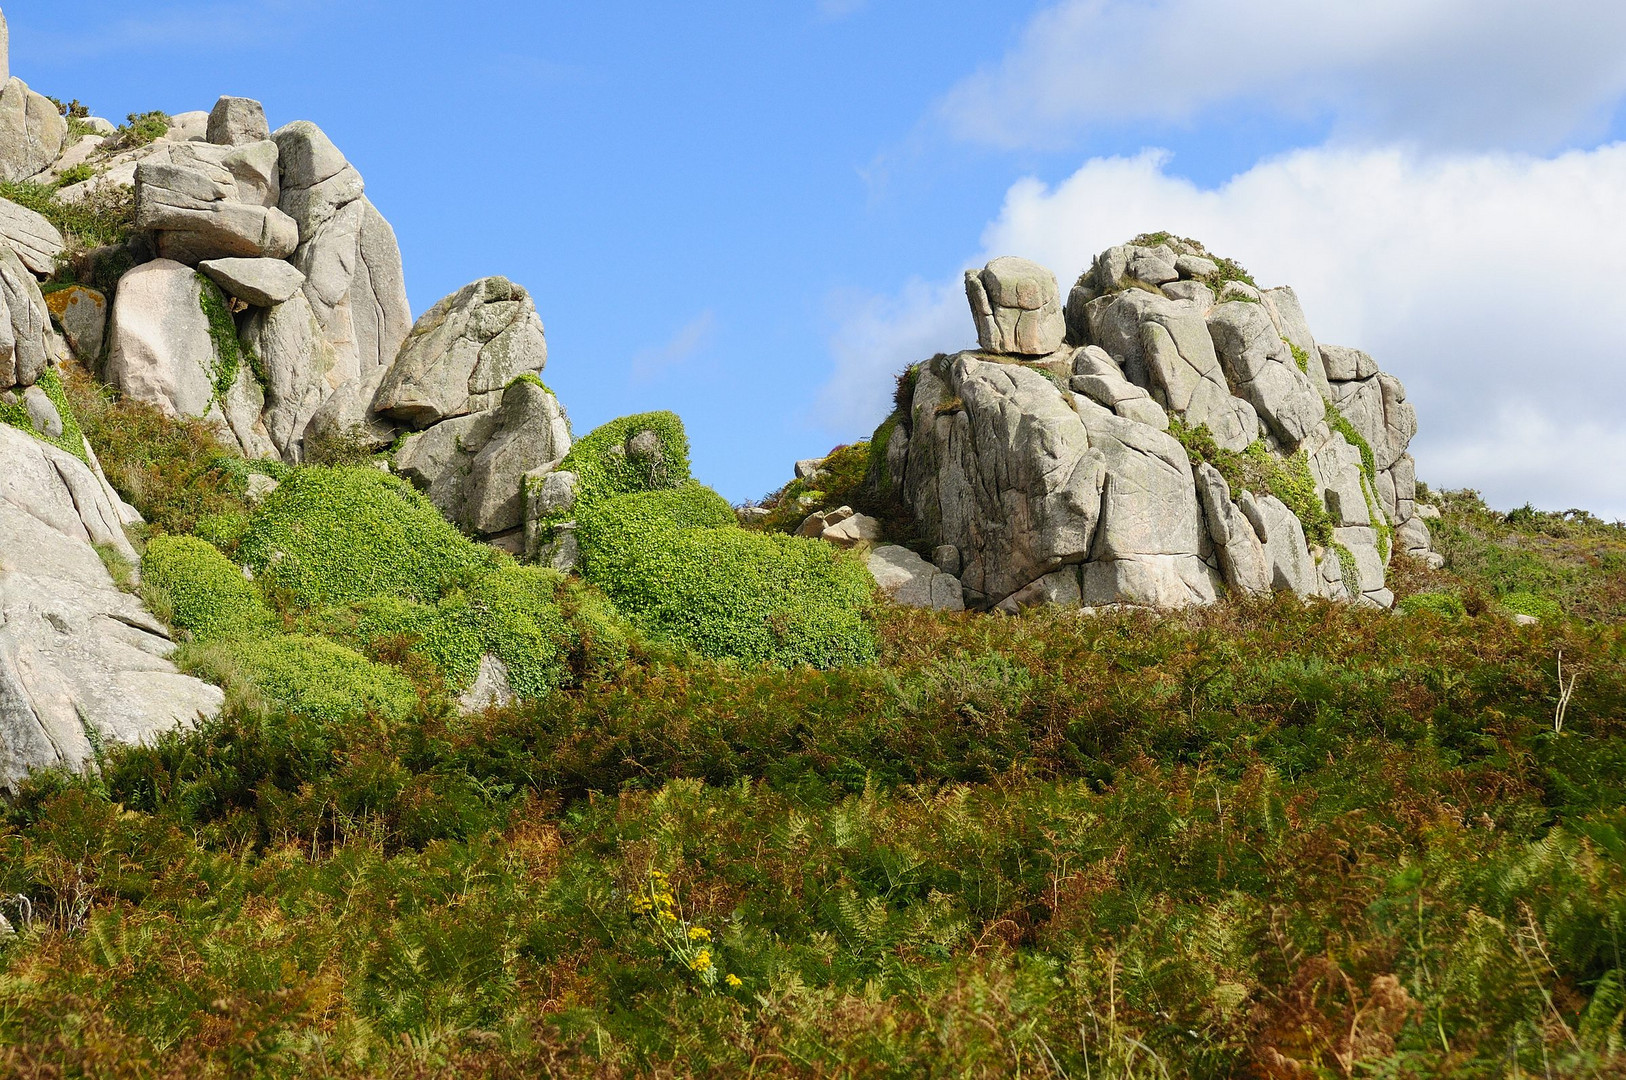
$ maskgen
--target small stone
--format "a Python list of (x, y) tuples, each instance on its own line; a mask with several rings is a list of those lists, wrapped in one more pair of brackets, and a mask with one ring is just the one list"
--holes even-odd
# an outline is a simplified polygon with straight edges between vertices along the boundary
[(473, 684), (458, 700), (459, 707), (465, 713), (479, 713), (489, 708), (505, 706), (512, 703), (515, 696), (510, 683), (507, 668), (501, 659), (491, 654), (483, 654), (480, 659), (478, 671)]
[(263, 258), (224, 258), (201, 261), (198, 268), (228, 294), (256, 307), (269, 308), (289, 300), (305, 282), (305, 275), (283, 259)]
[(854, 513), (850, 514), (832, 526), (828, 526), (821, 534), (821, 538), (840, 547), (851, 547), (863, 542), (876, 542), (882, 538), (882, 530), (878, 520), (867, 515)]
[(759, 506), (736, 507), (736, 516), (741, 525), (752, 525), (760, 522), (769, 516), (771, 512), (768, 508)]
[(795, 465), (795, 478), (804, 480), (810, 478), (819, 472), (824, 462), (822, 459), (805, 459), (797, 461)]
[(958, 548), (951, 544), (938, 545), (933, 552), (933, 562), (941, 572), (958, 577), (961, 567), (961, 558)]
[(95, 366), (100, 359), (106, 335), (107, 317), (107, 300), (101, 292), (81, 285), (72, 285), (44, 295), (45, 304), (51, 315), (62, 328), (70, 349), (77, 358), (88, 366)]
[(279, 482), (272, 477), (261, 473), (254, 473), (249, 476), (246, 485), (246, 499), (251, 504), (257, 505), (279, 487)]
[(52, 439), (62, 438), (63, 424), (56, 406), (39, 386), (29, 386), (23, 393), (23, 402), (33, 425), (37, 431)]
[(1431, 504), (1421, 503), (1417, 503), (1415, 509), (1415, 516), (1427, 520), (1438, 520), (1441, 516), (1441, 510), (1436, 506)]
[(1512, 621), (1516, 624), (1522, 626), (1531, 626), (1540, 624), (1540, 619), (1531, 615), (1520, 613), (1515, 613), (1512, 617)]

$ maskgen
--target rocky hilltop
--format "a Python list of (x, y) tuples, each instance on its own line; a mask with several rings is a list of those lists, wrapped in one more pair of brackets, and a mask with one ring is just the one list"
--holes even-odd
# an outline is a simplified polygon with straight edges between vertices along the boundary
[[(41, 96), (10, 76), (0, 99), (0, 489), (0, 786), (41, 765), (80, 766), (107, 738), (134, 742), (221, 709), (222, 691), (176, 668), (175, 647), (219, 635), (257, 690), (293, 685), (255, 676), (249, 658), (315, 652), (381, 686), (396, 677), (355, 652), (386, 610), (471, 710), (547, 691), (569, 677), (563, 653), (623, 625), (715, 658), (828, 665), (872, 658), (871, 581), (900, 605), (1009, 612), (1035, 604), (1177, 608), (1271, 590), (1390, 607), (1385, 568), (1398, 551), (1433, 560), (1407, 447), (1417, 423), (1400, 383), (1357, 349), (1318, 344), (1291, 288), (1265, 289), (1194, 241), (1158, 234), (1101, 253), (1063, 299), (1052, 272), (1022, 258), (1002, 257), (965, 276), (979, 349), (923, 360), (899, 377), (897, 408), (868, 442), (798, 466), (798, 479), (767, 506), (732, 510), (689, 477), (682, 425), (668, 413), (622, 418), (578, 440), (542, 375), (549, 353), (533, 296), (502, 276), (479, 279), (412, 319), (397, 237), (343, 152), (308, 120), (271, 130), (259, 102), (228, 95), (206, 112), (133, 115), (119, 126)], [(212, 533), (148, 546), (137, 494), (109, 483), (66, 393), (75, 378), (178, 425), (202, 424), (226, 450), (247, 502)], [(165, 618), (154, 618), (112, 571), (137, 565), (164, 576)], [(449, 553), (406, 583), (374, 583), (380, 563)], [(397, 547), (364, 546), (348, 514), (393, 528)], [(329, 556), (349, 579), (334, 586), (311, 563)], [(592, 629), (570, 621), (613, 602)], [(572, 573), (600, 600), (569, 593)]]
[[(1397, 550), (1437, 565), (1415, 496), (1415, 464), (1406, 449), (1418, 425), (1402, 384), (1357, 348), (1319, 344), (1291, 287), (1259, 288), (1235, 262), (1211, 256), (1199, 242), (1157, 233), (1100, 253), (1063, 300), (1052, 272), (1023, 258), (1001, 257), (964, 276), (980, 348), (916, 363), (900, 378), (896, 408), (869, 442), (872, 493), (904, 520), (924, 558), (900, 547), (880, 547), (869, 557), (879, 582), (897, 595), (930, 606), (1014, 609), (1040, 603), (1093, 607), (1123, 604), (1168, 609), (1211, 603), (1226, 593), (1261, 594), (1276, 590), (1391, 607), (1385, 569)], [(814, 461), (799, 470), (815, 484), (823, 463)], [(817, 516), (803, 525), (808, 534), (826, 534)]]

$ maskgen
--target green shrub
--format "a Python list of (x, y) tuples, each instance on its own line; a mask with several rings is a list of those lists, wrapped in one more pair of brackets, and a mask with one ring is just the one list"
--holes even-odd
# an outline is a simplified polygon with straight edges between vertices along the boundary
[[(603, 424), (575, 443), (559, 468), (577, 473), (580, 481), (580, 500), (591, 501), (631, 492), (677, 487), (689, 480), (689, 445), (681, 420), (671, 412), (661, 411), (628, 416)], [(627, 443), (644, 430), (654, 431), (662, 447), (658, 461), (638, 458), (628, 452)]]
[(1555, 621), (1562, 617), (1563, 611), (1561, 605), (1553, 599), (1528, 591), (1513, 591), (1498, 597), (1497, 602), (1503, 610), (1511, 614), (1521, 614), (1547, 621)]
[(253, 585), (244, 578), (240, 569), (206, 541), (195, 537), (160, 535), (150, 541), (142, 558), (142, 589), (154, 607), (167, 609), (169, 623), (200, 641), (270, 629), (273, 619)]
[(1447, 619), (1463, 618), (1467, 613), (1465, 604), (1461, 595), (1454, 591), (1435, 590), (1406, 596), (1399, 603), (1400, 609), (1409, 614), (1419, 612), (1428, 612)]
[[(16, 182), (0, 181), (0, 196), (39, 213), (66, 235), (77, 239), (84, 248), (124, 244), (133, 229), (135, 212), (133, 189), (121, 185), (97, 185), (82, 199), (72, 202), (63, 202), (57, 198), (55, 187), (26, 181)], [(106, 288), (107, 284), (97, 281), (98, 287)]]
[(83, 433), (58, 371), (53, 367), (46, 367), (40, 374), (35, 383), (55, 407), (62, 424), (62, 435), (51, 437), (35, 429), (26, 407), (20, 399), (14, 405), (0, 401), (0, 422), (16, 427), (79, 458), (88, 463)]
[(823, 542), (739, 529), (725, 501), (707, 489), (692, 484), (676, 491), (625, 494), (586, 509), (578, 519), (583, 571), (639, 629), (654, 638), (686, 646), (707, 657), (791, 665), (805, 663), (820, 667), (863, 662), (876, 655), (873, 634), (867, 620), (873, 588), (866, 567)]
[(119, 149), (131, 149), (148, 144), (166, 135), (170, 125), (170, 117), (162, 111), (155, 110), (147, 112), (127, 114), (127, 123), (119, 125), (111, 139)]
[(182, 657), (183, 667), (236, 693), (249, 692), (264, 705), (319, 720), (340, 721), (372, 713), (390, 720), (400, 720), (410, 713), (419, 699), (410, 681), (396, 670), (370, 661), (357, 652), (321, 637), (298, 634), (226, 638), (187, 650)]
[[(312, 628), (362, 647), (376, 647), (384, 639), (399, 635), (408, 639), (412, 651), (432, 661), (454, 693), (466, 690), (475, 680), (482, 655), (493, 654), (506, 666), (510, 687), (523, 699), (542, 698), (567, 680), (569, 657), (581, 638), (569, 624), (555, 598), (565, 579), (551, 568), (508, 566), (476, 578), (433, 605), (388, 595), (369, 598), (344, 610), (328, 610), (311, 621)], [(593, 639), (612, 636), (603, 624), (593, 623)]]
[(462, 536), (421, 493), (400, 479), (369, 467), (328, 468), (312, 467), (292, 472), (252, 515), (237, 556), (252, 567), (268, 597), (280, 604), (292, 603), (310, 609), (353, 602), (383, 594), (432, 603), (471, 574), (481, 573), (497, 565), (497, 553)]

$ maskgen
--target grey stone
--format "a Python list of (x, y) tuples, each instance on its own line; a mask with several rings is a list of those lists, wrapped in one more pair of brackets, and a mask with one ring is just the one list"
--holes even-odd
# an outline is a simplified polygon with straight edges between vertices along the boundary
[(10, 79), (9, 59), (9, 29), (4, 16), (0, 12), (0, 84)]
[(1322, 345), (1320, 352), (1328, 379), (1335, 381), (1347, 381), (1368, 379), (1376, 375), (1378, 368), (1372, 357), (1360, 350), (1343, 346)]
[(958, 577), (960, 572), (961, 564), (961, 558), (958, 549), (951, 545), (939, 545), (934, 549), (932, 562), (941, 572)]
[(8, 246), (0, 244), (0, 315), (0, 388), (32, 385), (49, 361), (52, 350), (48, 339), (51, 333), (49, 314), (38, 284), (21, 260)]
[(852, 547), (863, 542), (878, 542), (882, 537), (882, 530), (878, 520), (870, 516), (859, 513), (851, 513), (844, 518), (834, 523), (828, 523), (819, 538), (841, 547)]
[(478, 713), (490, 708), (507, 706), (515, 700), (507, 668), (500, 658), (492, 654), (483, 654), (480, 659), (477, 674), (473, 683), (458, 699), (459, 709), (466, 714)]
[(200, 282), (191, 267), (162, 258), (134, 268), (121, 279), (115, 298), (111, 328), (112, 342), (105, 380), (131, 399), (155, 406), (169, 416), (202, 418), (216, 404), (212, 373), (219, 363), (200, 302)]
[(1369, 593), (1383, 589), (1385, 584), (1385, 571), (1383, 558), (1377, 549), (1375, 533), (1370, 528), (1354, 527), (1343, 527), (1333, 529), (1334, 542), (1344, 545), (1354, 556), (1359, 575), (1358, 592)]
[(1531, 626), (1540, 624), (1540, 619), (1534, 616), (1520, 613), (1516, 613), (1512, 616), (1512, 620), (1516, 625), (1523, 626)]
[(9, 200), (0, 198), (0, 240), (9, 245), (31, 272), (42, 276), (51, 274), (55, 269), (57, 258), (64, 251), (64, 240), (59, 230), (41, 215)]
[(0, 181), (22, 181), (32, 178), (49, 168), (63, 150), (67, 136), (67, 124), (55, 105), (45, 97), (32, 91), (21, 79), (10, 77), (0, 87)]
[(1295, 291), (1291, 287), (1283, 286), (1260, 291), (1262, 304), (1281, 338), (1292, 347), (1296, 347), (1304, 359), (1303, 370), (1322, 399), (1330, 401), (1332, 397), (1322, 359), (1320, 349), (1313, 336)]
[(1431, 547), (1431, 539), (1427, 525), (1420, 517), (1415, 516), (1397, 526), (1394, 543), (1402, 550), (1410, 554), (1418, 555), (1428, 552)]
[(1175, 281), (1180, 277), (1176, 257), (1170, 248), (1161, 245), (1154, 248), (1135, 248), (1128, 261), (1127, 272), (1130, 277), (1138, 281), (1153, 285), (1160, 285)]
[(1262, 304), (1234, 302), (1220, 304), (1210, 312), (1206, 321), (1229, 385), (1237, 395), (1247, 399), (1285, 447), (1293, 450), (1324, 422), (1324, 403), (1308, 376), (1299, 370), (1287, 342), (1283, 341)]
[(571, 443), (566, 416), (553, 394), (531, 379), (516, 379), (502, 395), (497, 431), (471, 462), (458, 522), (476, 533), (490, 535), (521, 526), (524, 518), (525, 496), (525, 476), (546, 465), (558, 463), (569, 451)]
[(1077, 565), (1070, 565), (1045, 575), (1002, 600), (994, 610), (1003, 614), (1014, 615), (1029, 608), (1048, 606), (1078, 609), (1081, 604), (1081, 568)]
[(321, 321), (325, 337), (348, 358), (346, 364), (363, 373), (372, 367), (393, 365), (412, 324), (399, 248), (393, 229), (368, 199), (361, 197), (343, 205), (306, 235), (292, 261), (307, 276), (304, 291)]
[(344, 371), (333, 347), (322, 337), (320, 326), (304, 295), (296, 290), (287, 301), (254, 312), (245, 323), (243, 338), (255, 351), (265, 376), (263, 423), (278, 456), (292, 465), (304, 460), (309, 425), (319, 408), (339, 390), (356, 382), (352, 372)]
[(1415, 409), (1406, 399), (1403, 386), (1399, 379), (1387, 373), (1380, 373), (1377, 377), (1382, 393), (1385, 438), (1381, 449), (1375, 443), (1373, 449), (1377, 457), (1377, 467), (1381, 469), (1390, 468), (1404, 455), (1411, 439), (1416, 434), (1418, 427)]
[(1263, 541), (1250, 518), (1232, 501), (1228, 483), (1213, 465), (1203, 463), (1196, 471), (1196, 483), (1210, 535), (1215, 543), (1225, 581), (1232, 589), (1245, 594), (1260, 595), (1270, 593), (1273, 585), (1273, 571)]
[(1393, 592), (1385, 587), (1368, 592), (1362, 593), (1361, 602), (1367, 605), (1387, 610), (1393, 608), (1395, 601), (1395, 596)]
[(44, 297), (45, 308), (61, 327), (73, 354), (90, 369), (94, 370), (99, 366), (106, 334), (108, 310), (105, 296), (99, 291), (80, 285), (72, 285), (55, 291)]
[(484, 278), (441, 300), (417, 321), (377, 394), (373, 409), (409, 426), (422, 428), (449, 417), (480, 411), (494, 404), (497, 393), (520, 375), (540, 373), (547, 360), (543, 327), (528, 292), (502, 277)]
[(972, 606), (988, 606), (1063, 564), (1087, 558), (1099, 515), (1106, 462), (1103, 453), (1091, 450), (1089, 437), (1078, 415), (1043, 375), (1023, 367), (981, 360), (973, 354), (959, 354), (922, 365), (913, 397), (906, 493), (923, 534), (935, 545), (953, 544), (964, 558), (962, 578)]
[(135, 172), (136, 227), (157, 232), (160, 254), (191, 265), (207, 259), (263, 256), (280, 259), (294, 253), (299, 238), (296, 222), (276, 206), (280, 192), (276, 144), (268, 140), (232, 147), (222, 147), (199, 143), (173, 147), (165, 156), (140, 161)]
[(1222, 283), (1217, 300), (1221, 303), (1235, 301), (1261, 303), (1262, 299), (1260, 290), (1243, 282), (1233, 280)]
[(331, 220), (339, 210), (361, 198), (366, 187), (360, 175), (319, 127), (308, 121), (294, 121), (270, 135), (279, 148), (282, 187), (281, 208), (298, 223), (301, 244), (311, 241), (321, 226)]
[(797, 479), (807, 479), (815, 475), (822, 467), (824, 459), (805, 459), (797, 461), (795, 465), (795, 475)]
[(1181, 278), (1186, 279), (1198, 279), (1210, 277), (1218, 272), (1218, 265), (1213, 260), (1196, 255), (1182, 254), (1175, 259), (1175, 267)]
[(253, 306), (267, 308), (286, 302), (298, 292), (306, 279), (300, 271), (282, 259), (264, 258), (227, 258), (202, 261), (197, 268), (209, 277), (227, 293)]
[(269, 139), (270, 134), (262, 103), (248, 98), (221, 96), (208, 116), (206, 135), (209, 143), (233, 146)]
[(941, 572), (914, 552), (897, 545), (882, 545), (871, 549), (865, 561), (879, 589), (892, 600), (900, 605), (942, 611), (962, 611), (965, 607), (959, 582), (951, 575)]
[(493, 410), (451, 418), (405, 438), (391, 459), (394, 469), (427, 494), (431, 501), (449, 518), (457, 521), (462, 515), (462, 495), (474, 458), (497, 431), (498, 420)]
[(280, 486), (277, 480), (270, 476), (260, 473), (253, 473), (247, 478), (245, 497), (250, 504), (256, 505), (262, 501)]
[(1285, 504), (1272, 495), (1257, 496), (1244, 490), (1238, 497), (1238, 505), (1251, 523), (1255, 532), (1263, 540), (1266, 559), (1271, 569), (1272, 588), (1291, 592), (1303, 598), (1322, 594), (1315, 562), (1308, 548), (1301, 522)]
[(22, 395), (22, 400), (30, 420), (36, 431), (52, 439), (60, 438), (63, 434), (63, 425), (61, 417), (55, 405), (39, 386), (30, 386), (25, 389)]
[(1426, 521), (1429, 520), (1438, 520), (1441, 516), (1441, 512), (1439, 508), (1431, 504), (1417, 503), (1415, 510), (1415, 516)]
[(1161, 285), (1161, 292), (1168, 298), (1192, 304), (1200, 311), (1205, 311), (1214, 305), (1216, 299), (1214, 291), (1205, 283), (1198, 281), (1182, 280)]
[(351, 444), (369, 451), (381, 450), (393, 442), (397, 434), (396, 426), (371, 411), (372, 402), (388, 369), (375, 367), (356, 379), (344, 383), (321, 403), (305, 426), (304, 445), (307, 451), (325, 445)]
[(89, 467), (75, 456), (0, 424), (0, 561), (0, 787), (12, 788), (31, 770), (57, 766), (83, 770), (95, 757), (93, 741), (136, 742), (217, 712), (223, 699), (220, 690), (179, 673), (167, 658), (174, 649), (165, 629), (113, 582), (92, 544), (108, 544), (133, 563), (137, 558), (122, 530), (121, 511)]
[(524, 503), (525, 555), (533, 560), (549, 538), (550, 525), (554, 520), (573, 511), (579, 487), (579, 477), (575, 472), (555, 469), (551, 463), (526, 474), (523, 480)]
[(991, 261), (980, 271), (968, 270), (965, 275), (965, 284), (981, 348), (989, 352), (1013, 355), (1045, 356), (1061, 348), (1066, 328), (1054, 275), (1047, 269), (1026, 259), (1004, 256)]
[(576, 521), (564, 521), (553, 526), (550, 536), (539, 544), (534, 556), (538, 565), (546, 566), (564, 573), (574, 572), (579, 565), (580, 553)]
[(169, 115), (169, 127), (165, 138), (172, 142), (182, 143), (191, 142), (207, 143), (207, 135), (210, 113), (204, 110), (194, 110)]

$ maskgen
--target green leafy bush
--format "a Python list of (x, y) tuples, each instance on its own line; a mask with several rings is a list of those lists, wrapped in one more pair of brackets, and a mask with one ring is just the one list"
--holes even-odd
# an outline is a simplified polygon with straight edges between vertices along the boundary
[(189, 633), (197, 641), (270, 630), (273, 618), (251, 583), (244, 579), (241, 570), (210, 544), (196, 537), (161, 535), (150, 539), (142, 558), (142, 590), (151, 607), (166, 612), (170, 624)]
[(238, 557), (252, 567), (266, 595), (276, 603), (314, 609), (386, 595), (432, 603), (469, 576), (496, 567), (497, 553), (462, 536), (421, 493), (400, 479), (369, 467), (328, 468), (311, 466), (291, 473), (252, 516), (238, 548)]
[(20, 399), (12, 405), (0, 400), (0, 422), (16, 427), (88, 463), (82, 430), (57, 368), (47, 366), (40, 374), (35, 383), (55, 407), (62, 426), (61, 436), (52, 437), (35, 429), (26, 407)]
[(246, 692), (266, 707), (284, 710), (314, 719), (335, 722), (371, 714), (395, 721), (405, 717), (417, 704), (418, 696), (411, 682), (400, 672), (372, 661), (350, 649), (322, 637), (296, 634), (226, 638), (188, 649), (181, 659), (188, 670), (240, 694)]
[(1535, 593), (1521, 590), (1507, 593), (1497, 598), (1497, 602), (1507, 613), (1527, 615), (1546, 621), (1555, 621), (1561, 618), (1563, 613), (1561, 605), (1551, 598)]
[[(559, 468), (578, 474), (580, 486), (579, 500), (592, 501), (630, 492), (678, 487), (690, 479), (688, 440), (680, 419), (672, 412), (660, 411), (622, 417), (602, 425), (575, 443)], [(660, 444), (659, 457), (642, 457), (629, 452), (628, 443), (645, 430), (654, 432)]]
[(585, 509), (579, 518), (583, 571), (638, 628), (653, 638), (686, 646), (707, 657), (789, 665), (805, 663), (820, 667), (867, 661), (875, 655), (873, 634), (867, 620), (873, 589), (867, 570), (855, 560), (818, 541), (738, 529), (727, 503), (711, 491), (692, 483), (678, 490), (624, 494)]

